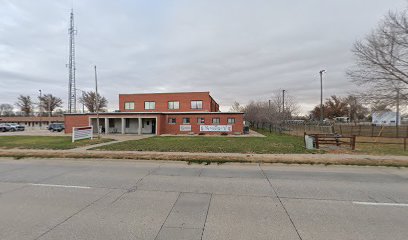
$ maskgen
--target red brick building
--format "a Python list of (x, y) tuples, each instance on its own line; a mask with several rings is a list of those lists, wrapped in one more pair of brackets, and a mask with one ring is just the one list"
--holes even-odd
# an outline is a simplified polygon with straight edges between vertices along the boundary
[[(99, 123), (101, 131), (107, 134), (119, 133), (120, 134), (155, 134), (159, 135), (166, 134), (243, 134), (243, 113), (220, 112), (218, 103), (210, 96), (209, 92), (186, 92), (182, 93), (160, 93), (138, 94), (119, 94), (119, 112), (99, 113)], [(65, 133), (72, 133), (72, 127), (93, 126), (96, 133), (97, 126), (97, 117), (95, 113), (88, 113), (84, 114), (65, 114)]]

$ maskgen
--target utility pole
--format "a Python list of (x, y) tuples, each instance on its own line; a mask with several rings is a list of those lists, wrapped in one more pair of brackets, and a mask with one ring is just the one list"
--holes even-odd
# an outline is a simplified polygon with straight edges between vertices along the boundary
[(320, 88), (321, 92), (320, 97), (320, 124), (323, 124), (323, 88), (322, 84), (323, 78), (323, 74), (325, 71), (326, 70), (322, 70), (318, 73), (320, 73)]
[(397, 92), (396, 105), (396, 136), (398, 139), (399, 135), (399, 124), (401, 123), (399, 123), (400, 105), (399, 107), (400, 103), (400, 90), (401, 89), (397, 88)]
[(40, 130), (42, 126), (42, 90), (39, 90), (40, 97), (39, 98), (40, 117), (40, 122), (39, 126), (40, 124)]
[(285, 120), (285, 91), (287, 90), (282, 90), (282, 98), (283, 96), (282, 102), (282, 106), (283, 120)]
[[(98, 140), (100, 137), (99, 120), (99, 106), (98, 91), (97, 74), (96, 65), (94, 66), (95, 80), (95, 89), (96, 93), (94, 94), (96, 94), (95, 99), (96, 108), (97, 120), (97, 126)], [(106, 130), (106, 125), (105, 128)]]

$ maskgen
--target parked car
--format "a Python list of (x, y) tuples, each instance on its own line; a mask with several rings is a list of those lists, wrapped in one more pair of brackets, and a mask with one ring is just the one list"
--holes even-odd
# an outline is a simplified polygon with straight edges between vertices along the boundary
[(48, 128), (49, 131), (56, 132), (54, 131), (60, 132), (64, 130), (65, 129), (64, 124), (60, 123), (53, 123), (49, 125)]
[(11, 132), (18, 131), (23, 131), (25, 130), (25, 126), (20, 125), (16, 123), (5, 123), (6, 126), (10, 127), (9, 131), (13, 131)]
[(1, 123), (0, 126), (0, 132), (3, 132), (10, 131), (11, 127), (3, 123)]

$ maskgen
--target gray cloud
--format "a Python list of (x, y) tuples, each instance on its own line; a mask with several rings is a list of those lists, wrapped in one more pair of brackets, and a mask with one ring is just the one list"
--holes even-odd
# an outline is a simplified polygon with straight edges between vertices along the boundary
[[(327, 70), (325, 78), (325, 96), (346, 94), (355, 87), (345, 77), (344, 71), (352, 62), (351, 48), (354, 41), (361, 38), (371, 30), (388, 10), (406, 7), (406, 0), (339, 0), (335, 1), (313, 0), (274, 1), (266, 0), (247, 1), (243, 0), (209, 1), (164, 1), (132, 0), (110, 1), (85, 0), (74, 2), (77, 30), (77, 86), (85, 90), (93, 89), (93, 65), (97, 64), (101, 92), (109, 99), (111, 109), (117, 109), (118, 93), (182, 91), (210, 91), (226, 110), (235, 100), (244, 104), (253, 99), (267, 99), (276, 89), (285, 89), (299, 101), (305, 113), (319, 102), (319, 80), (318, 71), (323, 68)], [(66, 100), (67, 90), (68, 29), (71, 1), (31, 0), (0, 0), (0, 103), (14, 103), (19, 93), (36, 97), (40, 88), (46, 93), (52, 93)]]

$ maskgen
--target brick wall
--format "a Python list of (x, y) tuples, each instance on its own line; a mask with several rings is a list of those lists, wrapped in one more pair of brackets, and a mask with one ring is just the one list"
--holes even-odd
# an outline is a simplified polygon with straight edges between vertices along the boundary
[[(193, 113), (191, 114), (146, 114), (142, 115), (138, 114), (116, 114), (112, 115), (106, 114), (107, 115), (101, 114), (100, 117), (101, 119), (108, 118), (114, 118), (118, 119), (123, 118), (134, 118), (138, 117), (147, 118), (152, 118), (157, 117), (156, 125), (157, 127), (156, 135), (167, 134), (188, 134), (190, 131), (186, 132), (180, 132), (180, 125), (191, 125), (192, 131), (190, 132), (199, 133), (200, 125), (232, 125), (232, 132), (228, 132), (231, 134), (235, 132), (243, 133), (243, 114), (233, 114), (229, 113), (219, 114), (207, 114)], [(92, 117), (92, 118), (97, 117), (94, 115), (65, 115), (65, 133), (72, 133), (72, 127), (78, 127), (89, 126), (89, 118)], [(220, 124), (212, 124), (212, 118), (220, 118)], [(176, 124), (169, 124), (168, 121), (169, 118), (176, 118)], [(204, 118), (205, 122), (204, 124), (198, 124), (197, 119), (200, 117)], [(190, 124), (183, 124), (183, 118), (190, 118)], [(228, 118), (235, 118), (235, 124), (228, 124)], [(215, 134), (219, 135), (221, 132), (205, 132), (205, 134)]]
[(75, 127), (80, 127), (89, 126), (89, 115), (66, 115), (64, 116), (65, 128), (65, 133), (72, 133), (72, 128)]
[[(123, 94), (119, 95), (119, 108), (121, 112), (195, 112), (193, 111), (201, 112), (205, 112), (218, 111), (218, 105), (212, 98), (209, 94), (209, 92), (196, 92), (192, 93), (164, 93), (142, 94)], [(195, 100), (199, 100), (203, 101), (203, 108), (198, 110), (194, 109), (191, 109), (191, 101)], [(172, 110), (168, 109), (168, 101), (179, 101), (181, 108)], [(144, 103), (147, 101), (151, 101), (155, 102), (156, 109), (152, 110), (144, 110)], [(125, 102), (135, 102), (135, 110), (125, 110)]]
[[(228, 134), (232, 134), (236, 132), (243, 133), (243, 114), (230, 114), (227, 113), (223, 114), (178, 114), (172, 115), (170, 114), (161, 116), (163, 119), (162, 124), (165, 125), (163, 128), (162, 134), (188, 134), (190, 131), (186, 132), (180, 132), (180, 125), (191, 125), (191, 131), (195, 133), (200, 133), (200, 125), (232, 125), (232, 132), (228, 132)], [(176, 124), (169, 124), (168, 121), (169, 118), (176, 118)], [(213, 118), (220, 118), (220, 124), (213, 124), (212, 121)], [(197, 118), (204, 118), (205, 124), (198, 124)], [(183, 118), (190, 118), (190, 124), (183, 124)], [(228, 118), (235, 118), (235, 124), (228, 124)], [(219, 132), (202, 132), (208, 134), (214, 134), (218, 135), (222, 133)]]

